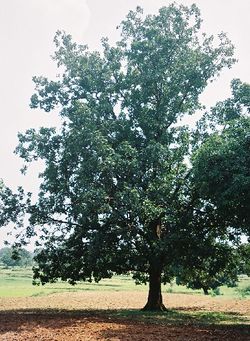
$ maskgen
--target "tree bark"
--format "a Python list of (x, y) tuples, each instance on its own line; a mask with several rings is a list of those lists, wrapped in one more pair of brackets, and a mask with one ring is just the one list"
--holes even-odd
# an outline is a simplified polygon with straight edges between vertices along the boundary
[(209, 295), (208, 288), (206, 287), (201, 288), (203, 289), (204, 295)]
[(149, 289), (148, 300), (142, 311), (165, 311), (167, 310), (163, 303), (161, 289), (161, 270), (155, 269), (150, 269), (149, 274)]

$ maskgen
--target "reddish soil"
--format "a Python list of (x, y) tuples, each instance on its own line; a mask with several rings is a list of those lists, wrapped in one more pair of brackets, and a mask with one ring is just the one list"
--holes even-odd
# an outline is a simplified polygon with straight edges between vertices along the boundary
[[(55, 341), (81, 341), (165, 341), (172, 340), (187, 341), (194, 340), (201, 341), (206, 340), (245, 341), (250, 340), (250, 300), (238, 300), (208, 297), (196, 295), (167, 294), (164, 298), (165, 304), (170, 310), (170, 319), (158, 318), (156, 323), (149, 316), (138, 322), (138, 315), (133, 313), (124, 318), (124, 310), (139, 309), (145, 302), (146, 294), (142, 292), (85, 292), (77, 293), (73, 292), (40, 297), (18, 298), (0, 298), (0, 341), (50, 340)], [(232, 320), (222, 325), (213, 320), (211, 325), (202, 323), (197, 320), (183, 320), (183, 313), (188, 312), (225, 312), (228, 316), (232, 316)], [(115, 312), (121, 310), (121, 316)], [(178, 316), (182, 319), (178, 321)]]

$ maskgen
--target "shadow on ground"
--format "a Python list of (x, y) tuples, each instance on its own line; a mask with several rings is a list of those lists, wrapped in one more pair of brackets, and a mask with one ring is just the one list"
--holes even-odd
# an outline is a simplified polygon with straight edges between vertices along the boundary
[[(36, 339), (38, 331), (43, 336), (45, 340), (61, 340), (65, 339), (70, 340), (120, 340), (124, 341), (143, 340), (210, 340), (250, 340), (250, 329), (249, 320), (245, 317), (239, 314), (215, 312), (195, 311), (172, 310), (162, 313), (147, 313), (136, 310), (86, 310), (28, 309), (19, 309), (17, 310), (8, 310), (0, 312), (0, 340), (32, 340)], [(53, 335), (57, 335), (57, 338), (53, 338)]]

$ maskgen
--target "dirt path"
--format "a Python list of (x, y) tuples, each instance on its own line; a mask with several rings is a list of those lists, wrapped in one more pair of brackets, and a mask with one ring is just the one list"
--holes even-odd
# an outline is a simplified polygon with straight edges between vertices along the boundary
[[(38, 297), (0, 298), (0, 310), (27, 309), (35, 309), (39, 308), (44, 309), (65, 309), (69, 310), (100, 309), (139, 309), (143, 307), (146, 301), (147, 293), (145, 292), (128, 292), (116, 291), (118, 292), (104, 291), (101, 292), (97, 291), (82, 291), (80, 292), (68, 292)], [(199, 295), (177, 294), (164, 294), (163, 297), (165, 305), (170, 309), (187, 310), (199, 310), (225, 312), (233, 312), (250, 316), (250, 299), (226, 299), (221, 296), (215, 297)]]
[[(144, 322), (136, 320), (136, 315), (124, 318), (112, 313), (116, 309), (123, 311), (127, 309), (139, 309), (145, 302), (145, 293), (139, 292), (85, 292), (77, 293), (68, 293), (58, 294), (42, 297), (17, 298), (13, 299), (5, 298), (0, 299), (0, 341), (48, 340), (55, 341), (73, 341), (77, 340), (86, 341), (150, 341), (177, 340), (184, 341), (195, 340), (199, 341), (208, 340), (246, 341), (250, 339), (250, 300), (230, 300), (219, 297), (214, 298), (195, 295), (189, 295), (173, 294), (165, 295), (164, 300), (167, 306), (176, 312), (176, 317), (171, 320), (164, 321), (157, 324), (151, 322), (150, 318)], [(184, 322), (178, 324), (178, 315), (187, 312), (225, 312), (234, 319), (238, 316), (244, 319), (245, 326), (233, 326), (229, 324), (220, 326), (218, 324), (206, 325)]]

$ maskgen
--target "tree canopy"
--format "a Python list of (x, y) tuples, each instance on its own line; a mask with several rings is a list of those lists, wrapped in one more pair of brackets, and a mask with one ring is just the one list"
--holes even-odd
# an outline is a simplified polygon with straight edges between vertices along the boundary
[[(145, 16), (141, 8), (131, 11), (120, 25), (121, 39), (115, 46), (110, 46), (108, 39), (102, 39), (103, 52), (90, 52), (87, 47), (75, 44), (69, 35), (58, 31), (55, 37), (56, 50), (54, 58), (61, 73), (56, 80), (50, 81), (44, 77), (34, 77), (36, 92), (31, 99), (31, 107), (59, 113), (62, 123), (60, 128), (49, 128), (31, 129), (19, 135), (19, 144), (15, 152), (25, 161), (24, 172), (30, 162), (40, 159), (44, 161), (44, 171), (40, 174), (41, 182), (38, 198), (35, 202), (29, 192), (26, 197), (21, 188), (16, 194), (4, 187), (1, 192), (2, 203), (1, 224), (16, 221), (17, 226), (26, 226), (26, 236), (20, 235), (21, 242), (39, 232), (42, 248), (36, 259), (35, 277), (45, 283), (59, 278), (74, 283), (79, 280), (96, 280), (131, 271), (137, 282), (149, 282), (149, 295), (145, 310), (164, 310), (161, 293), (161, 282), (168, 282), (175, 274), (175, 269), (192, 260), (194, 268), (206, 255), (204, 251), (216, 242), (223, 244), (229, 237), (233, 240), (233, 227), (239, 236), (242, 232), (243, 222), (247, 217), (243, 208), (238, 217), (225, 219), (227, 204), (218, 205), (221, 199), (212, 182), (214, 177), (220, 177), (219, 163), (210, 164), (210, 150), (218, 149), (227, 163), (226, 145), (231, 136), (236, 151), (241, 132), (240, 121), (244, 126), (244, 134), (249, 131), (248, 118), (243, 118), (235, 103), (235, 115), (227, 119), (225, 131), (213, 132), (221, 123), (217, 114), (212, 128), (208, 126), (209, 118), (192, 128), (182, 123), (184, 118), (202, 108), (199, 97), (209, 82), (213, 81), (224, 67), (231, 67), (234, 62), (232, 45), (225, 34), (219, 34), (217, 38), (200, 33), (201, 14), (196, 6), (187, 7), (174, 4), (160, 9), (158, 14)], [(227, 107), (225, 102), (217, 111), (226, 115)], [(238, 162), (233, 171), (229, 170), (231, 178), (240, 169)], [(228, 181), (226, 177), (220, 184), (226, 190)], [(239, 93), (243, 106), (246, 97)], [(28, 214), (28, 223), (23, 217), (24, 213)], [(238, 186), (234, 200), (240, 194)], [(249, 161), (249, 150), (245, 149), (246, 155)], [(234, 138), (234, 134), (239, 134), (238, 140)]]

